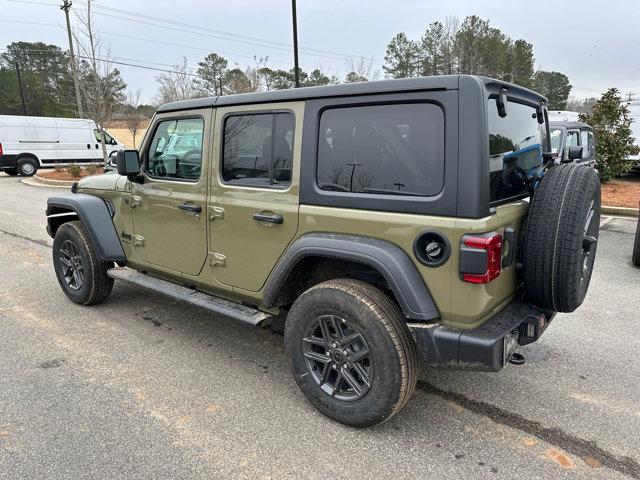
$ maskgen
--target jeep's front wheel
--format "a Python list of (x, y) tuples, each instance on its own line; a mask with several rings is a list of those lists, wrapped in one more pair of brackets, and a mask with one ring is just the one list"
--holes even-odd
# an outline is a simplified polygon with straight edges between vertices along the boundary
[(285, 345), (289, 354), (291, 370), (298, 386), (316, 408), (328, 417), (349, 426), (365, 427), (384, 422), (402, 409), (412, 395), (416, 384), (417, 364), (415, 345), (400, 309), (381, 291), (365, 282), (349, 279), (338, 279), (321, 283), (304, 292), (291, 307), (285, 327)]
[(76, 303), (83, 305), (91, 305), (101, 302), (110, 294), (113, 287), (113, 280), (107, 276), (107, 270), (113, 266), (112, 262), (99, 261), (91, 240), (83, 225), (77, 221), (64, 223), (57, 231), (53, 243), (53, 259), (55, 272), (59, 283), (67, 297)]

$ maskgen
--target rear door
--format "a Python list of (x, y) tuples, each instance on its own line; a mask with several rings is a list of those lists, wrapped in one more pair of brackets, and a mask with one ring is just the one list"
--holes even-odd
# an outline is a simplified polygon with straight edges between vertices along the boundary
[(269, 104), (249, 106), (222, 107), (217, 109), (214, 141), (216, 164), (212, 178), (212, 188), (209, 202), (210, 234), (210, 249), (216, 281), (247, 291), (260, 291), (269, 274), (298, 230), (299, 169), (304, 103)]

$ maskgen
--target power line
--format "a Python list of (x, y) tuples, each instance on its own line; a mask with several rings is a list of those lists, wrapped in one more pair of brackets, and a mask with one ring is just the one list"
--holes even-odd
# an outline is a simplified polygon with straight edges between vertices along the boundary
[[(161, 22), (169, 24), (213, 33), (226, 36), (259, 42), (263, 44), (270, 44), (285, 47), (289, 50), (293, 50), (293, 45), (287, 43), (275, 41), (263, 38), (224, 31), (178, 21), (136, 12), (99, 5), (94, 5), (94, 8), (138, 17), (157, 22)], [(344, 53), (321, 49), (300, 46), (300, 49), (312, 53), (322, 53), (336, 56), (341, 59), (348, 58), (361, 59), (362, 55)], [(87, 6), (85, 1), (77, 0), (77, 3)], [(377, 59), (372, 59), (377, 62)]]
[[(151, 67), (129, 62), (152, 63), (154, 62), (148, 62), (141, 60), (130, 59), (127, 63), (122, 61), (128, 59), (119, 59), (115, 58), (113, 59), (96, 57), (95, 60), (101, 62), (149, 70), (154, 71), (170, 73), (178, 73), (187, 76), (202, 79), (205, 78), (196, 73), (184, 72), (178, 72), (174, 69), (167, 69), (155, 67)], [(19, 53), (31, 53), (50, 54), (51, 52), (47, 50), (27, 49), (20, 49)], [(79, 58), (84, 59), (90, 59), (93, 58), (85, 55), (75, 55)], [(268, 84), (258, 83), (259, 86), (267, 87)], [(165, 64), (159, 64), (162, 65), (169, 65)]]
[[(93, 4), (94, 8), (127, 15), (156, 22), (154, 23), (102, 12), (99, 15), (111, 18), (139, 23), (160, 28), (187, 33), (206, 36), (213, 38), (267, 48), (288, 51), (293, 51), (293, 46), (287, 43), (214, 29), (141, 13)], [(372, 57), (367, 57), (363, 55), (351, 54), (300, 46), (300, 50), (314, 56), (340, 60), (370, 58), (372, 64), (383, 66), (382, 62)], [(31, 0), (5, 0), (10, 2), (52, 6), (59, 6), (52, 3), (48, 3)], [(76, 4), (87, 5), (87, 3), (80, 0), (76, 0)], [(185, 27), (191, 30), (173, 27), (169, 25)], [(161, 22), (167, 25), (156, 23)]]
[[(23, 21), (18, 20), (0, 19), (0, 22), (14, 23), (21, 24), (28, 24), (42, 26), (56, 26), (56, 27), (60, 26), (59, 24), (43, 23), (39, 22)], [(10, 1), (14, 1), (12, 0), (7, 0)]]

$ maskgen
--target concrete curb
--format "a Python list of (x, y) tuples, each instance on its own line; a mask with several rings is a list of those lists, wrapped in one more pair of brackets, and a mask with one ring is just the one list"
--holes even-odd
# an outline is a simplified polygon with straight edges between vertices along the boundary
[(601, 206), (601, 214), (616, 215), (635, 217), (638, 217), (640, 209), (636, 208), (621, 207), (607, 206)]
[(36, 175), (32, 177), (28, 177), (20, 179), (20, 182), (31, 186), (46, 187), (62, 188), (69, 189), (72, 185), (74, 181), (67, 181), (46, 179)]

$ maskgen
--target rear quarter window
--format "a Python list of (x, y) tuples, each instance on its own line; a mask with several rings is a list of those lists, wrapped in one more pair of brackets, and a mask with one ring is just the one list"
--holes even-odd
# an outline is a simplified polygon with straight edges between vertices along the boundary
[(493, 204), (528, 195), (528, 177), (541, 167), (543, 160), (542, 152), (546, 141), (546, 125), (538, 123), (536, 109), (530, 106), (508, 101), (506, 117), (499, 117), (495, 99), (489, 99), (488, 111), (489, 153), (490, 185), (490, 200)]
[(444, 172), (444, 113), (439, 106), (427, 103), (409, 103), (330, 108), (321, 113), (319, 129), (317, 173), (317, 184), (321, 190), (352, 193), (433, 196), (442, 191)]

